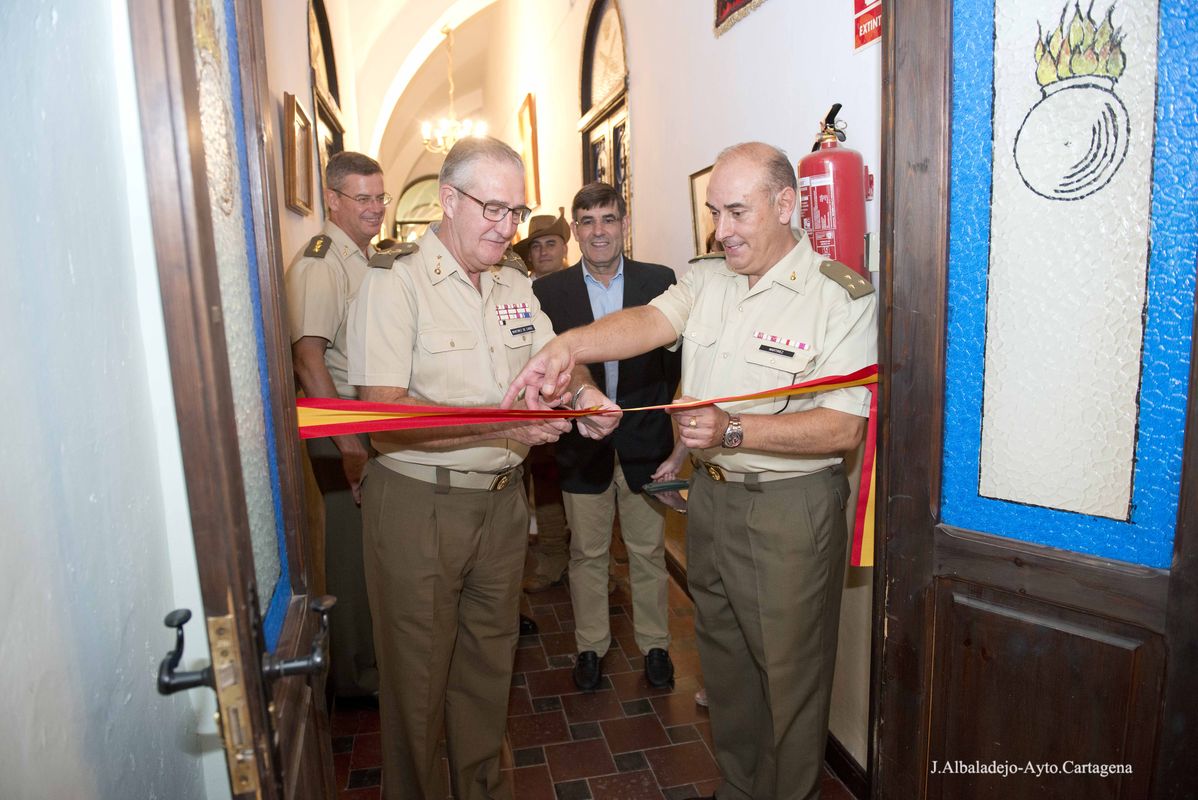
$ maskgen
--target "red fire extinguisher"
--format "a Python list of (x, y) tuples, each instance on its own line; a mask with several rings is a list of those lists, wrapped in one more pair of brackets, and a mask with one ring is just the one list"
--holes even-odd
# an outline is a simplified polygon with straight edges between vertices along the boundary
[(843, 129), (837, 127), (836, 118), (842, 104), (836, 103), (831, 108), (821, 126), (821, 132), (810, 153), (799, 160), (797, 168), (800, 204), (800, 224), (807, 233), (813, 249), (827, 257), (841, 262), (868, 278), (868, 270), (865, 260), (865, 242), (866, 226), (865, 201), (873, 199), (874, 177), (865, 166), (861, 154), (839, 144), (845, 140)]

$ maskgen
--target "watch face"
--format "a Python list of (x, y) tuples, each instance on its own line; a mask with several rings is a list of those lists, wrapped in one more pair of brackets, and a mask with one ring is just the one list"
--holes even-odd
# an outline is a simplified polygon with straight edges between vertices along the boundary
[(743, 432), (738, 418), (732, 418), (726, 431), (725, 430), (723, 445), (728, 448), (734, 448), (739, 446), (743, 440)]

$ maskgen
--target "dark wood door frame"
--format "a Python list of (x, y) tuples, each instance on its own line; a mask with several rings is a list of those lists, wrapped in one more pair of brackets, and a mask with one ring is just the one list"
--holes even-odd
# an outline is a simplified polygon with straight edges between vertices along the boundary
[[(265, 651), (258, 619), (257, 591), (222, 314), (203, 145), (199, 128), (198, 89), (188, 3), (182, 0), (129, 0), (129, 14), (149, 203), (182, 456), (206, 618), (231, 618), (242, 655)], [(293, 388), (275, 201), (273, 112), (267, 89), (261, 12), (256, 3), (236, 3), (236, 16), (241, 82), (250, 189), (253, 237), (266, 335), (270, 410), (273, 415), (292, 597), (275, 653), (283, 659), (307, 654), (319, 620), (305, 610), (308, 559)], [(328, 737), (327, 716), (315, 680), (286, 679), (267, 686), (257, 658), (246, 655), (236, 675), (246, 694), (257, 759), (256, 775), (262, 798), (309, 796), (295, 789), (331, 796), (334, 781), (330, 764), (292, 764), (306, 736)], [(270, 703), (278, 720), (298, 719), (271, 739)], [(278, 775), (279, 764), (291, 767), (287, 775)], [(302, 711), (316, 704), (312, 717)]]
[[(921, 774), (929, 743), (928, 691), (932, 661), (933, 577), (939, 575), (959, 576), (972, 570), (1053, 602), (1074, 601), (1043, 576), (1055, 566), (1052, 550), (952, 529), (940, 524), (940, 512), (951, 137), (952, 0), (895, 0), (888, 9), (883, 44), (882, 231), (880, 358), (879, 502), (870, 729), (872, 797), (909, 799), (923, 797), (928, 776)], [(1198, 732), (1198, 557), (1198, 412), (1192, 399), (1198, 380), (1198, 349), (1193, 347), (1180, 505), (1171, 571), (1127, 568), (1099, 559), (1080, 559), (1069, 567), (1079, 593), (1098, 585), (1090, 599), (1115, 597), (1115, 616), (1162, 634), (1166, 643), (1163, 696), (1152, 786), (1152, 798), (1193, 797), (1196, 779), (1187, 761)]]

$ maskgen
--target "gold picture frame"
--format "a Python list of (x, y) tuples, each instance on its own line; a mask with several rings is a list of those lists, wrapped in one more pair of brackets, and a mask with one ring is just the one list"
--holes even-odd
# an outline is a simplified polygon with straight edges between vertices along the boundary
[(526, 206), (535, 210), (540, 204), (539, 171), (536, 120), (535, 98), (532, 93), (527, 93), (518, 113), (518, 126), (522, 158), (525, 166), (525, 174)]
[(692, 222), (696, 257), (709, 252), (707, 245), (708, 238), (714, 234), (715, 227), (710, 213), (706, 205), (706, 192), (713, 164), (689, 175), (692, 212)]
[(284, 92), (284, 185), (285, 201), (288, 208), (304, 216), (313, 212), (313, 141), (311, 120), (294, 95)]

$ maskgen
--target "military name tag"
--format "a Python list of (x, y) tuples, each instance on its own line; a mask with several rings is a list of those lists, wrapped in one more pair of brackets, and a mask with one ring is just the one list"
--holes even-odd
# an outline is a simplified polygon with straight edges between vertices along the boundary
[(510, 330), (511, 335), (516, 336), (535, 331), (535, 326), (530, 324), (515, 328)]
[(793, 357), (795, 352), (776, 347), (762, 344), (759, 348), (762, 351), (787, 357)]

